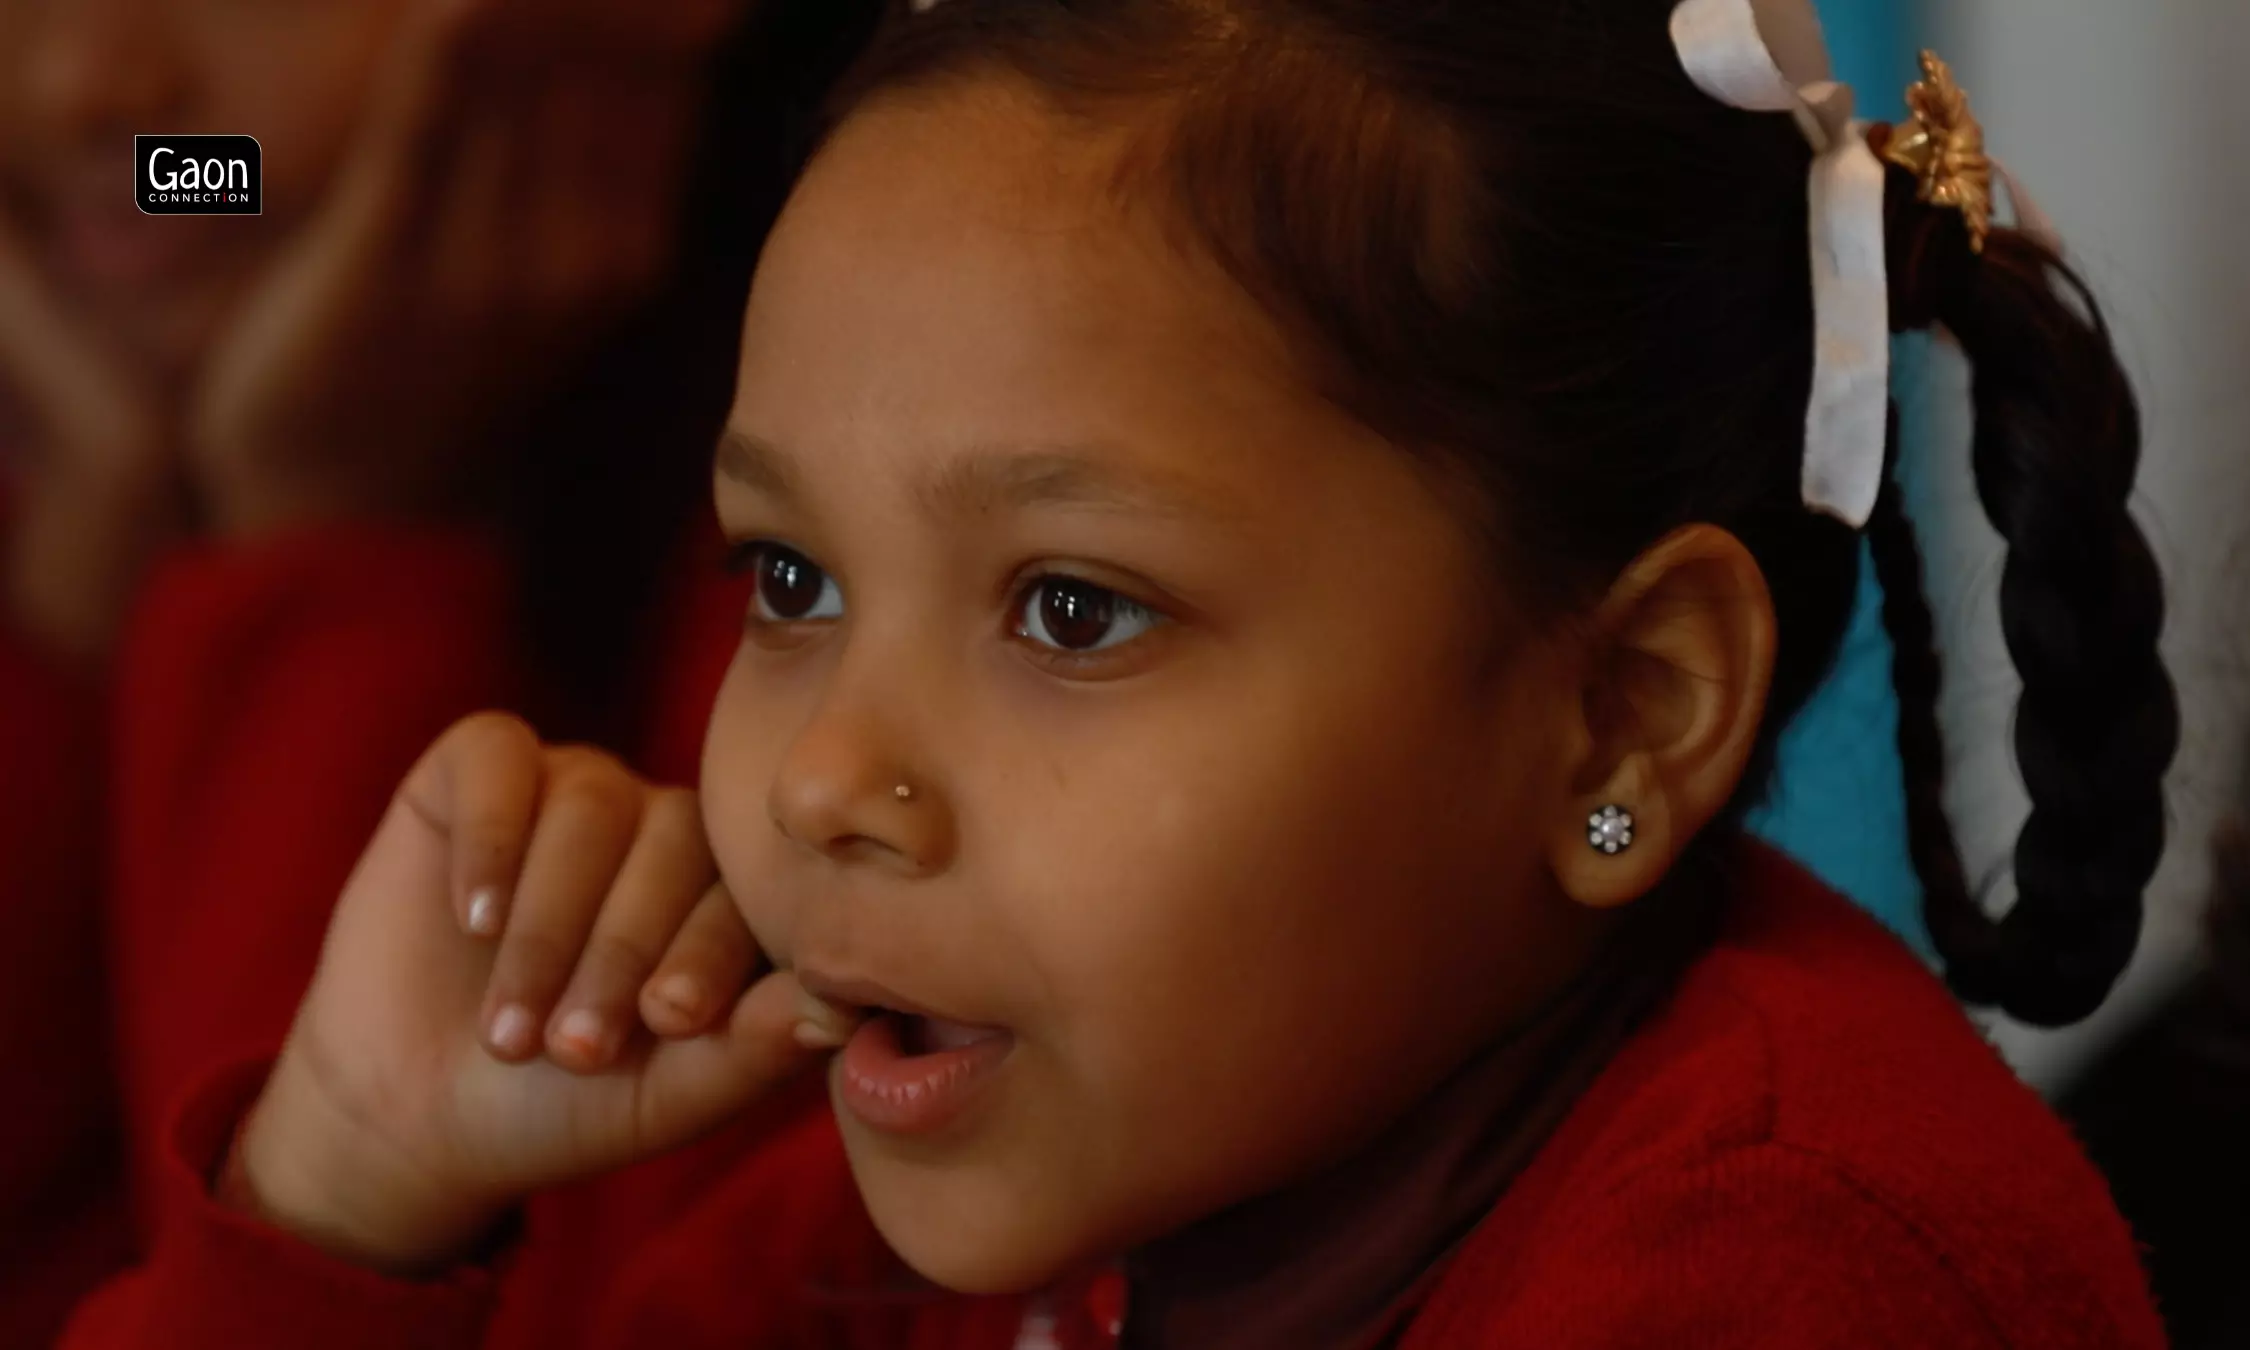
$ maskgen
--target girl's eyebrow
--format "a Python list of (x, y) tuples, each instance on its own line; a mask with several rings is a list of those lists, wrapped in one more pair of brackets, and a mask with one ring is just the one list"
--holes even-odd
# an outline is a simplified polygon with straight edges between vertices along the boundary
[[(1127, 468), (1118, 463), (1121, 456), (1089, 446), (983, 447), (948, 459), (916, 485), (915, 496), (929, 514), (958, 516), (1048, 507), (1179, 517), (1221, 518), (1240, 514), (1240, 507), (1214, 485), (1195, 477)], [(724, 478), (785, 503), (799, 499), (801, 475), (794, 457), (776, 443), (734, 428), (725, 430), (716, 452), (716, 470)]]
[(715, 468), (718, 475), (742, 486), (782, 501), (792, 501), (798, 495), (792, 461), (788, 455), (773, 443), (728, 426), (723, 432), (715, 453)]

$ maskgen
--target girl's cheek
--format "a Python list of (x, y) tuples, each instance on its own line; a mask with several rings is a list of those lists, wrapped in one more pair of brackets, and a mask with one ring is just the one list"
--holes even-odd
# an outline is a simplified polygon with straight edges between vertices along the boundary
[(785, 967), (791, 964), (793, 917), (787, 907), (776, 899), (779, 888), (771, 884), (772, 871), (761, 867), (753, 860), (743, 865), (730, 860), (723, 848), (717, 853), (721, 878), (760, 952), (774, 964)]
[(773, 855), (763, 841), (753, 842), (736, 833), (733, 837), (715, 831), (710, 840), (721, 880), (757, 944), (768, 957), (780, 961), (786, 958), (789, 946), (790, 917), (785, 907), (777, 898), (783, 888), (777, 887)]
[(773, 858), (768, 850), (772, 833), (763, 808), (765, 793), (742, 756), (725, 751), (726, 717), (723, 704), (712, 725), (713, 738), (704, 758), (700, 796), (706, 835), (722, 881), (761, 949), (773, 957), (785, 934), (784, 918), (773, 901)]

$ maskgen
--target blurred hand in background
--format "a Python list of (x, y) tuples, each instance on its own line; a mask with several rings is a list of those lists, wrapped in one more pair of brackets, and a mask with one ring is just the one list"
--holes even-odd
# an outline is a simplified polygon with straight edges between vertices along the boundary
[(66, 657), (88, 657), (102, 650), (148, 553), (176, 526), (177, 507), (168, 434), (158, 405), (127, 365), (103, 350), (100, 335), (79, 321), (46, 283), (19, 237), (0, 228), (0, 434), (0, 470), (6, 473), (12, 520), (5, 538), (5, 601), (16, 625), (43, 648)]
[(475, 1), (430, 6), (412, 16), (373, 92), (363, 127), (329, 196), (259, 286), (214, 354), (189, 410), (191, 461), (222, 528), (241, 530), (372, 510), (412, 512), (448, 504), (477, 473), (477, 448), (494, 444), (494, 419), (519, 408), (612, 318), (648, 293), (665, 273), (702, 87), (697, 67), (734, 17), (725, 3), (673, 4), (627, 18), (623, 4), (534, 5)]
[[(468, 500), (493, 462), (502, 431), (603, 327), (664, 278), (710, 50), (738, 18), (744, 0), (696, 0), (644, 10), (616, 0), (390, 0), (265, 7), (225, 0), (0, 0), (0, 52), (15, 54), (0, 88), (0, 404), (14, 486), (7, 594), (18, 626), (65, 653), (97, 658), (113, 633), (141, 563), (190, 517), (227, 532), (255, 532), (350, 515), (440, 513)], [(264, 216), (144, 217), (131, 199), (133, 134), (224, 131), (261, 140)]]

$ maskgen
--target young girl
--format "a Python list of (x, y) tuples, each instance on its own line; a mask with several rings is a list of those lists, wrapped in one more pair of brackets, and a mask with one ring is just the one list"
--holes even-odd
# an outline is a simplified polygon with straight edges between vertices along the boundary
[[(2095, 1007), (2131, 951), (2176, 733), (2152, 559), (2124, 510), (2138, 455), (2135, 409), (2098, 317), (2045, 243), (1990, 224), (1989, 166), (1948, 72), (1930, 61), (1911, 126), (1865, 130), (1826, 73), (1808, 8), (1733, 0), (1467, 5), (1376, 0), (950, 0), (896, 16), (776, 228), (746, 312), (738, 392), (715, 472), (720, 515), (758, 589), (708, 736), (700, 803), (494, 716), (461, 724), (412, 773), (339, 903), (318, 975), (281, 1057), (207, 1082), (171, 1136), (177, 1215), (148, 1268), (84, 1311), (74, 1345), (504, 1345), (515, 1309), (569, 1307), (580, 1346), (2043, 1346), (2159, 1345), (2131, 1242), (2091, 1168), (1906, 949), (1734, 825), (1763, 784), (1775, 732), (1823, 671), (1852, 595), (1862, 522), (1887, 575), (1929, 917), (1959, 994), (2053, 1023)], [(1943, 324), (1975, 363), (1979, 486), (2011, 549), (2002, 606), (2025, 687), (2016, 740), (2033, 801), (2006, 920), (1983, 918), (1942, 825), (1928, 624), (1889, 466), (1882, 354), (1888, 330)], [(510, 1275), (525, 1212), (540, 1243), (538, 1191), (681, 1144), (825, 1058), (831, 1105), (762, 1150), (633, 1259), (531, 1284)]]

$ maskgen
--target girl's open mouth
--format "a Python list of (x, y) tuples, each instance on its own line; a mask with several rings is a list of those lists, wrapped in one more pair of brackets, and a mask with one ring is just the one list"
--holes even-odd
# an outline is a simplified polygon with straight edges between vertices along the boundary
[(1015, 1042), (1011, 1032), (882, 1008), (869, 1008), (867, 1019), (857, 1028), (838, 1057), (837, 1081), (840, 1104), (868, 1127), (889, 1133), (916, 1134), (937, 1131), (957, 1118), (1006, 1059)]

